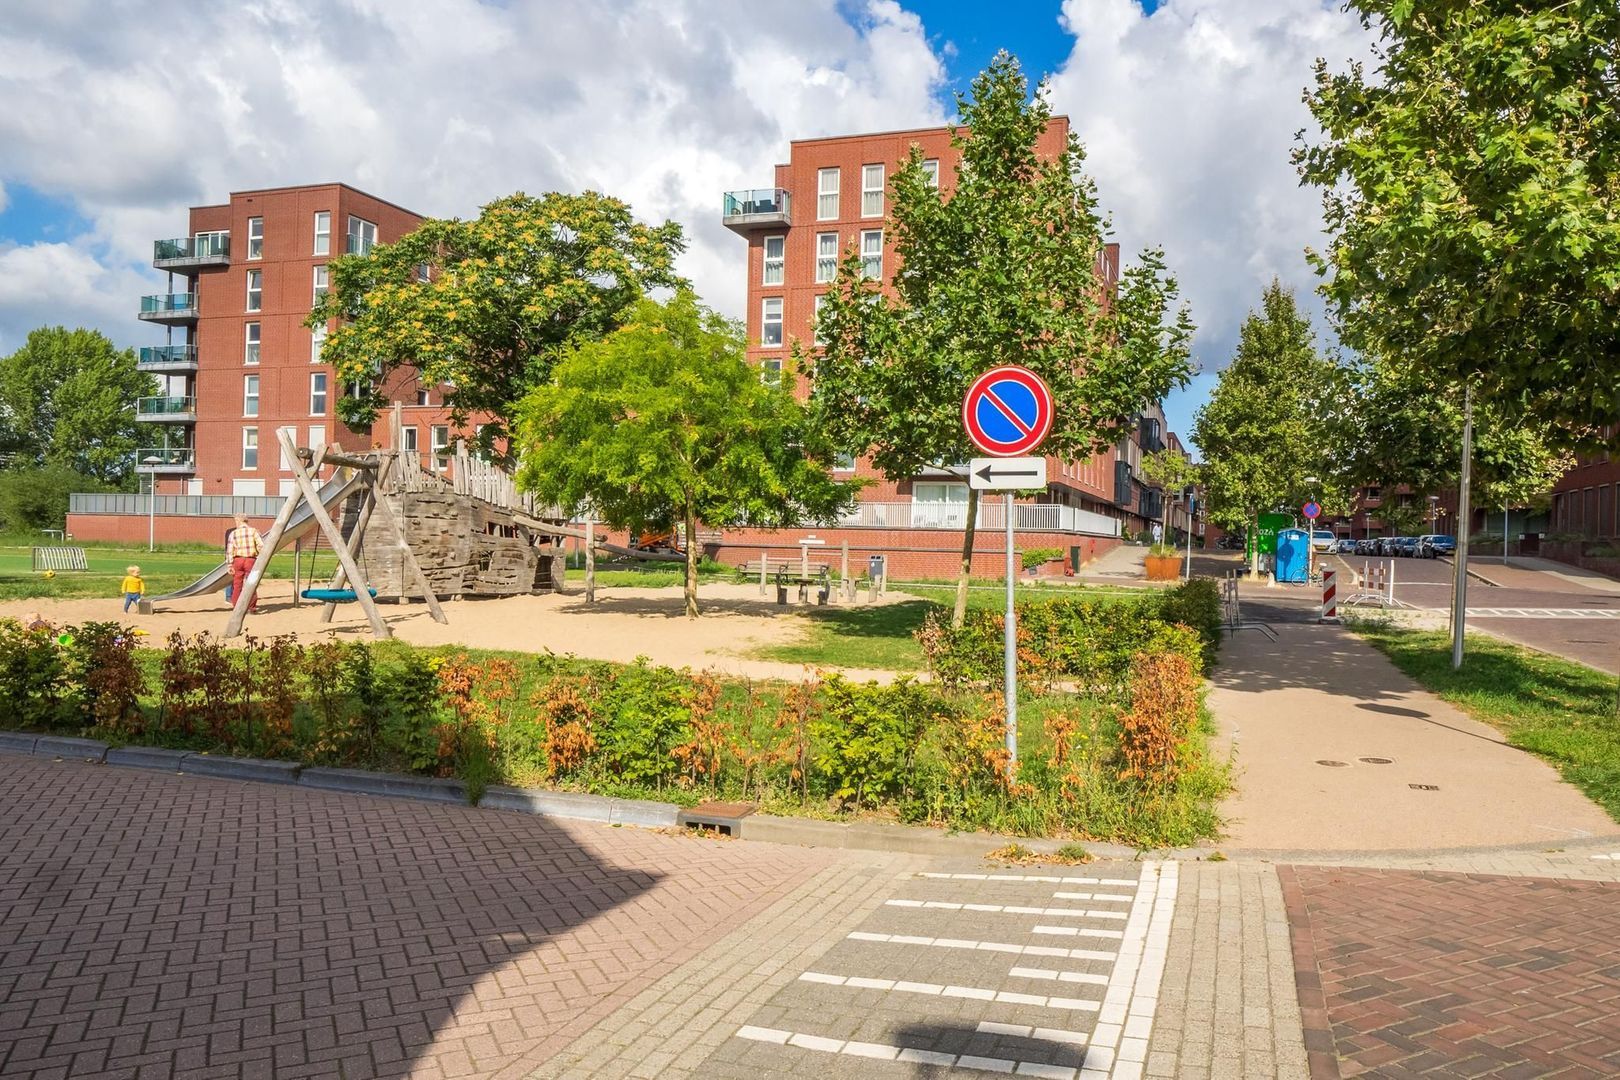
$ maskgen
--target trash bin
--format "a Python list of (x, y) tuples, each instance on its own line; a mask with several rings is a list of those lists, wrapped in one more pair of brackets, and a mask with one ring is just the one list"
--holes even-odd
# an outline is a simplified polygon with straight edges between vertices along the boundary
[(872, 583), (871, 588), (875, 591), (881, 591), (886, 578), (886, 555), (870, 555), (869, 560), (868, 575)]

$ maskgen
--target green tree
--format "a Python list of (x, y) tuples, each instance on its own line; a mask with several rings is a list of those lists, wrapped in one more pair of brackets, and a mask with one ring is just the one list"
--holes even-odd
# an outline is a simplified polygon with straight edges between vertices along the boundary
[(1553, 437), (1569, 443), (1592, 442), (1620, 431), (1620, 381), (1614, 378), (1614, 357), (1620, 354), (1620, 50), (1620, 7), (1611, 0), (1573, 0), (1552, 4), (1521, 0), (1350, 0), (1349, 6), (1383, 37), (1375, 72), (1357, 64), (1338, 74), (1320, 60), (1307, 102), (1324, 134), (1294, 153), (1303, 179), (1322, 188), (1330, 246), (1315, 261), (1344, 340), (1362, 354), (1394, 357), (1441, 385), (1473, 384), (1476, 402), (1493, 402), (1511, 416), (1537, 421)]
[(516, 406), (530, 389), (546, 382), (556, 361), (571, 345), (601, 338), (618, 328), (649, 289), (681, 285), (672, 263), (685, 246), (678, 223), (649, 226), (635, 221), (628, 204), (593, 191), (576, 195), (551, 192), (537, 199), (520, 193), (490, 202), (475, 220), (429, 220), (399, 241), (330, 262), (330, 291), (313, 309), (307, 324), (318, 328), (337, 318), (322, 351), (345, 383), (370, 392), (339, 398), (339, 414), (352, 427), (367, 427), (385, 403), (377, 389), (385, 376), (405, 364), (416, 367), (424, 384), (449, 383), (445, 401), (459, 421), (476, 412), (496, 418), (482, 433), (486, 450), (507, 431)]
[[(1055, 422), (1043, 451), (1064, 456), (1089, 456), (1115, 442), (1139, 412), (1189, 377), (1192, 326), (1159, 251), (1149, 249), (1123, 273), (1117, 295), (1110, 297), (1098, 273), (1107, 238), (1092, 184), (1082, 173), (1083, 149), (1072, 136), (1057, 154), (1044, 158), (1036, 149), (1052, 118), (1044, 84), (1033, 95), (1016, 59), (1001, 52), (958, 101), (962, 124), (951, 136), (961, 153), (953, 194), (947, 199), (923, 170), (921, 150), (915, 147), (892, 180), (892, 228), (900, 266), (888, 293), (864, 275), (857, 253), (844, 259), (817, 326), (822, 353), (815, 362), (812, 395), (818, 422), (840, 449), (866, 456), (889, 477), (913, 477), (924, 468), (965, 461), (975, 452), (962, 427), (961, 401), (973, 379), (998, 364), (1021, 364), (1039, 373), (1056, 399)], [(979, 494), (970, 490), (954, 621), (960, 626), (965, 610)]]
[(1204, 460), (1200, 470), (1211, 519), (1228, 529), (1254, 529), (1257, 514), (1316, 498), (1330, 517), (1349, 507), (1348, 494), (1327, 469), (1329, 417), (1341, 406), (1341, 381), (1337, 367), (1318, 353), (1308, 319), (1298, 312), (1293, 293), (1274, 280), (1263, 294), (1260, 310), (1245, 318), (1233, 362), (1221, 372), (1210, 398), (1194, 417), (1193, 436)]
[(788, 377), (769, 385), (746, 361), (742, 328), (699, 305), (691, 292), (682, 289), (667, 305), (645, 300), (635, 306), (628, 324), (600, 340), (577, 343), (562, 355), (548, 382), (532, 390), (519, 409), (520, 485), (571, 514), (587, 507), (613, 527), (641, 531), (684, 525), (686, 533), (685, 613), (697, 618), (698, 522), (717, 527), (784, 527), (829, 521), (851, 505), (857, 486), (831, 478), (832, 448), (811, 425)]
[(154, 377), (138, 369), (133, 350), (117, 348), (99, 331), (80, 328), (71, 330), (58, 326), (32, 330), (21, 348), (0, 360), (0, 411), (6, 449), (13, 454), (13, 465), (57, 466), (110, 485), (126, 485), (133, 477), (133, 455), (137, 445), (136, 400), (157, 393)]
[(1172, 494), (1199, 482), (1199, 468), (1186, 453), (1170, 449), (1144, 455), (1141, 462), (1140, 471), (1145, 482), (1150, 486), (1157, 487)]

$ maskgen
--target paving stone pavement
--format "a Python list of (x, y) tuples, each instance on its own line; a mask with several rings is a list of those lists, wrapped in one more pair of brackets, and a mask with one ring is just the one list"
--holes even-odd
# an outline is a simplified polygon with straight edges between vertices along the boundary
[(1620, 1075), (1620, 886), (1612, 883), (1349, 868), (1284, 867), (1278, 870), (1291, 922), (1304, 1028), (1313, 1078), (1373, 1075), (1384, 1077), (1608, 1077)]
[(0, 1075), (37, 1080), (60, 1076), (251, 1077), (484, 1076), (526, 1072), (617, 1006), (834, 860), (815, 850), (701, 840), (466, 808), (0, 755)]

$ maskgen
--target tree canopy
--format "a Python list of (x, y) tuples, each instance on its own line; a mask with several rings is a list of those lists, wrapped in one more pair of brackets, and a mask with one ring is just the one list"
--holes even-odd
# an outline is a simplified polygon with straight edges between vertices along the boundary
[(701, 306), (690, 292), (682, 289), (667, 305), (644, 299), (634, 307), (628, 324), (600, 340), (579, 342), (565, 350), (547, 382), (531, 390), (519, 409), (520, 485), (571, 514), (588, 509), (611, 526), (641, 532), (685, 526), (687, 559), (686, 614), (697, 617), (697, 526), (776, 528), (831, 521), (853, 501), (857, 485), (832, 479), (832, 446), (816, 431), (794, 393), (791, 375), (769, 384), (746, 361), (742, 328)]
[[(1148, 249), (1123, 273), (1115, 296), (1101, 276), (1108, 228), (1097, 207), (1093, 183), (1083, 175), (1084, 150), (1072, 135), (1055, 153), (1042, 156), (1037, 145), (1053, 120), (1044, 83), (1032, 94), (1016, 59), (1002, 52), (957, 101), (962, 123), (951, 134), (961, 156), (950, 197), (924, 173), (921, 150), (915, 147), (891, 180), (891, 225), (899, 266), (888, 292), (867, 276), (857, 252), (843, 260), (818, 322), (819, 358), (815, 359), (812, 400), (819, 424), (840, 449), (867, 457), (890, 478), (908, 478), (931, 466), (965, 461), (975, 452), (963, 429), (960, 402), (974, 378), (998, 364), (1021, 364), (1040, 374), (1056, 401), (1054, 425), (1042, 452), (1085, 457), (1117, 441), (1139, 412), (1189, 377), (1191, 325), (1186, 309), (1176, 309), (1177, 286), (1158, 250)], [(970, 492), (956, 615), (964, 612), (978, 494)]]
[(595, 192), (578, 194), (548, 193), (538, 198), (519, 193), (490, 202), (474, 220), (429, 220), (399, 241), (330, 262), (330, 291), (313, 309), (307, 324), (315, 328), (340, 319), (324, 344), (323, 355), (344, 382), (370, 392), (339, 398), (339, 413), (350, 426), (367, 427), (385, 403), (376, 389), (382, 377), (404, 364), (417, 368), (425, 385), (448, 383), (446, 401), (459, 421), (476, 412), (496, 418), (485, 434), (486, 444), (503, 435), (526, 392), (546, 381), (559, 357), (574, 344), (601, 338), (619, 328), (648, 290), (681, 285), (673, 260), (685, 248), (679, 224), (645, 225), (635, 220), (627, 203)]
[(1351, 0), (1348, 6), (1382, 34), (1376, 71), (1357, 65), (1338, 73), (1321, 61), (1306, 100), (1324, 135), (1295, 152), (1303, 179), (1322, 188), (1330, 247), (1315, 260), (1344, 341), (1363, 354), (1395, 358), (1440, 384), (1472, 383), (1478, 402), (1493, 402), (1513, 416), (1538, 420), (1551, 437), (1574, 444), (1620, 436), (1620, 382), (1613, 375), (1620, 342), (1620, 8), (1610, 0), (1568, 0), (1557, 4), (1517, 0)]
[(0, 359), (0, 440), (13, 457), (13, 466), (55, 466), (110, 484), (121, 484), (133, 478), (133, 456), (138, 444), (134, 405), (140, 397), (156, 394), (156, 382), (150, 374), (139, 370), (133, 350), (116, 348), (100, 331), (59, 327), (36, 328), (17, 351)]

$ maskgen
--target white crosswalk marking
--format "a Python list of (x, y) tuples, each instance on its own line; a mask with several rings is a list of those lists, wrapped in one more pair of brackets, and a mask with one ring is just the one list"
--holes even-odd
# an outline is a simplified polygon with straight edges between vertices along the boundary
[(1102, 1006), (1098, 1001), (1061, 996), (1041, 995), (955, 985), (851, 977), (819, 972), (805, 972), (799, 976), (800, 981), (862, 989), (872, 989), (891, 993), (967, 999), (1010, 1004), (1021, 1004), (1063, 1010), (1097, 1012)]
[(885, 905), (918, 909), (931, 909), (945, 911), (963, 911), (1056, 917), (1095, 918), (1124, 921), (1127, 917), (1126, 912), (1103, 911), (1074, 908), (1054, 908), (1026, 906), (973, 904), (905, 899), (890, 899), (885, 901)]
[(1036, 956), (1064, 956), (1075, 959), (1114, 960), (1116, 953), (1091, 950), (1071, 949), (963, 939), (938, 939), (908, 935), (896, 935), (856, 931), (846, 935), (850, 940), (996, 952)]
[[(794, 1046), (815, 1051), (947, 1068), (973, 1069), (1055, 1080), (1074, 1080), (1080, 1071), (1076, 1068), (1010, 1059), (945, 1053), (885, 1043), (870, 1043), (832, 1039), (777, 1029), (747, 1026), (738, 1030), (738, 1037), (755, 1041)], [(1018, 1028), (1018, 1033), (1031, 1032), (1030, 1037), (1039, 1038), (1034, 1032), (1043, 1031), (1056, 1035), (1078, 1035), (1053, 1029)], [(1047, 1039), (1056, 1042), (1073, 1041), (1056, 1038)]]

